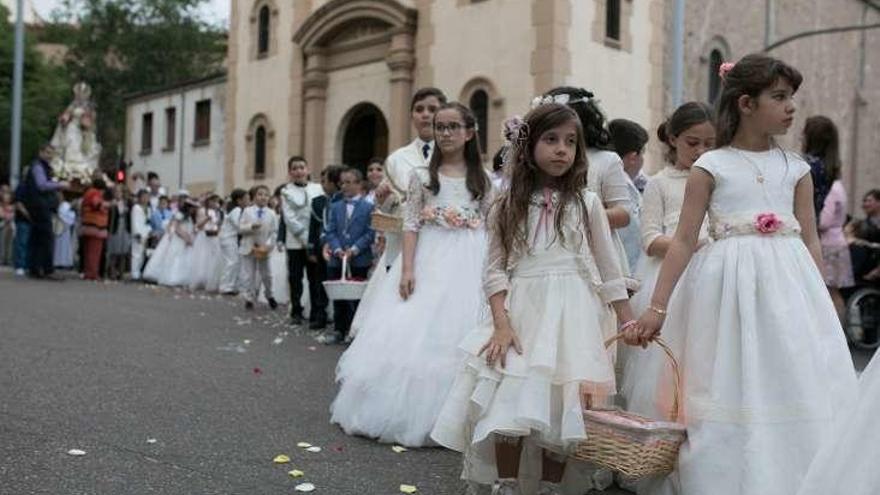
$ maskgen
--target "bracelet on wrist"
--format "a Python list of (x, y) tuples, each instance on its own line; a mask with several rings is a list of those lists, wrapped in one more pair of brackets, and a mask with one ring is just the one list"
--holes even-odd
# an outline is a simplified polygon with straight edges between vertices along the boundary
[(648, 309), (652, 311), (661, 316), (666, 316), (667, 314), (667, 310), (659, 306), (654, 304), (649, 304)]

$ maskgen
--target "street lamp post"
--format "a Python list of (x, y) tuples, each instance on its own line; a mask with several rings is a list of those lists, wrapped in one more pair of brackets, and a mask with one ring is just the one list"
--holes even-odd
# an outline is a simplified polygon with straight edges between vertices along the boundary
[(23, 0), (16, 0), (16, 13), (14, 47), (13, 91), (12, 104), (11, 139), (10, 161), (9, 163), (11, 184), (14, 188), (19, 183), (21, 168), (21, 135), (23, 68), (24, 42), (24, 29), (23, 16), (24, 4)]

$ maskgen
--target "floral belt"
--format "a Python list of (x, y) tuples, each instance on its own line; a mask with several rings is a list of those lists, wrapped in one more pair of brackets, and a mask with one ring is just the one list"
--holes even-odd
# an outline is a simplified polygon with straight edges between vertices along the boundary
[(735, 236), (749, 235), (768, 236), (799, 236), (801, 232), (800, 224), (793, 215), (779, 215), (773, 212), (760, 212), (753, 214), (749, 214), (718, 218), (710, 217), (710, 235), (715, 241)]
[(420, 221), (422, 225), (433, 225), (445, 228), (456, 229), (477, 229), (483, 225), (483, 219), (479, 210), (454, 206), (426, 206), (421, 210), (420, 217)]

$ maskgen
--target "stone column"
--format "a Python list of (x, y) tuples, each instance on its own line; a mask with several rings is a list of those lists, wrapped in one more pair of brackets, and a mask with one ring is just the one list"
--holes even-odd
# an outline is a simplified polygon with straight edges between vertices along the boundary
[(306, 61), (302, 84), (304, 101), (304, 133), (303, 154), (309, 164), (314, 178), (324, 166), (324, 142), (325, 120), (328, 78), (325, 66), (326, 57), (319, 48), (305, 53)]
[(414, 35), (410, 30), (397, 32), (393, 34), (386, 58), (386, 62), (391, 71), (390, 82), (391, 97), (390, 102), (389, 129), (389, 150), (394, 150), (407, 144), (410, 138), (410, 103), (413, 91), (413, 70), (415, 66), (414, 45)]

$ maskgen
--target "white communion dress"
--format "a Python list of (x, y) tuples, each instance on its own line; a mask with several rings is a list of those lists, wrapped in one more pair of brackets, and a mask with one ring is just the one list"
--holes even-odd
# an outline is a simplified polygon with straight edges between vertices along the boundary
[[(715, 181), (708, 208), (711, 235), (714, 241), (695, 254), (678, 285), (679, 296), (671, 298), (664, 328), (675, 329), (665, 338), (685, 337), (684, 342), (672, 342), (674, 348), (682, 349), (683, 416), (689, 435), (679, 454), (678, 471), (681, 495), (795, 495), (815, 454), (827, 438), (832, 421), (848, 408), (856, 394), (856, 376), (838, 318), (820, 272), (801, 237), (801, 227), (794, 215), (794, 195), (797, 182), (809, 172), (809, 167), (800, 157), (777, 148), (763, 152), (750, 152), (728, 147), (705, 153), (693, 166), (710, 174)], [(668, 371), (658, 376), (658, 387), (669, 382)]]
[[(547, 201), (536, 195), (529, 210), (528, 227), (531, 248), (525, 253), (513, 253), (506, 264), (498, 236), (492, 235), (484, 277), (486, 296), (507, 290), (506, 302), (511, 326), (522, 344), (522, 356), (511, 349), (507, 351), (505, 369), (498, 362), (490, 368), (479, 351), (493, 334), (494, 324), (490, 314), (461, 344), (466, 360), (444, 405), (431, 437), (443, 446), (464, 453), (463, 479), (482, 484), (491, 484), (498, 478), (494, 449), (495, 435), (526, 437), (526, 447), (520, 462), (520, 479), (540, 477), (540, 450), (535, 454), (536, 446), (564, 454), (578, 441), (586, 439), (580, 394), (581, 386), (599, 398), (615, 393), (615, 375), (612, 357), (614, 350), (605, 348), (604, 341), (610, 336), (603, 322), (608, 302), (627, 299), (626, 286), (603, 206), (597, 195), (585, 190), (583, 194), (587, 209), (587, 221), (583, 221), (580, 209), (570, 205), (566, 207), (563, 239), (558, 237), (553, 216), (543, 214)], [(553, 194), (554, 211), (559, 208)]]
[(462, 338), (476, 326), (485, 310), (485, 301), (481, 289), (481, 275), (487, 247), (484, 218), (491, 201), (491, 192), (487, 191), (482, 200), (475, 200), (467, 188), (466, 179), (439, 175), (440, 188), (437, 196), (426, 189), (427, 173), (423, 168), (411, 173), (403, 230), (419, 232), (414, 262), (415, 291), (406, 301), (402, 300), (398, 290), (402, 266), (402, 256), (398, 257), (374, 294), (360, 330), (349, 349), (342, 356), (337, 367), (338, 394), (331, 407), (332, 422), (338, 424), (348, 433), (416, 447), (430, 444), (429, 435), (462, 359), (458, 346)]

